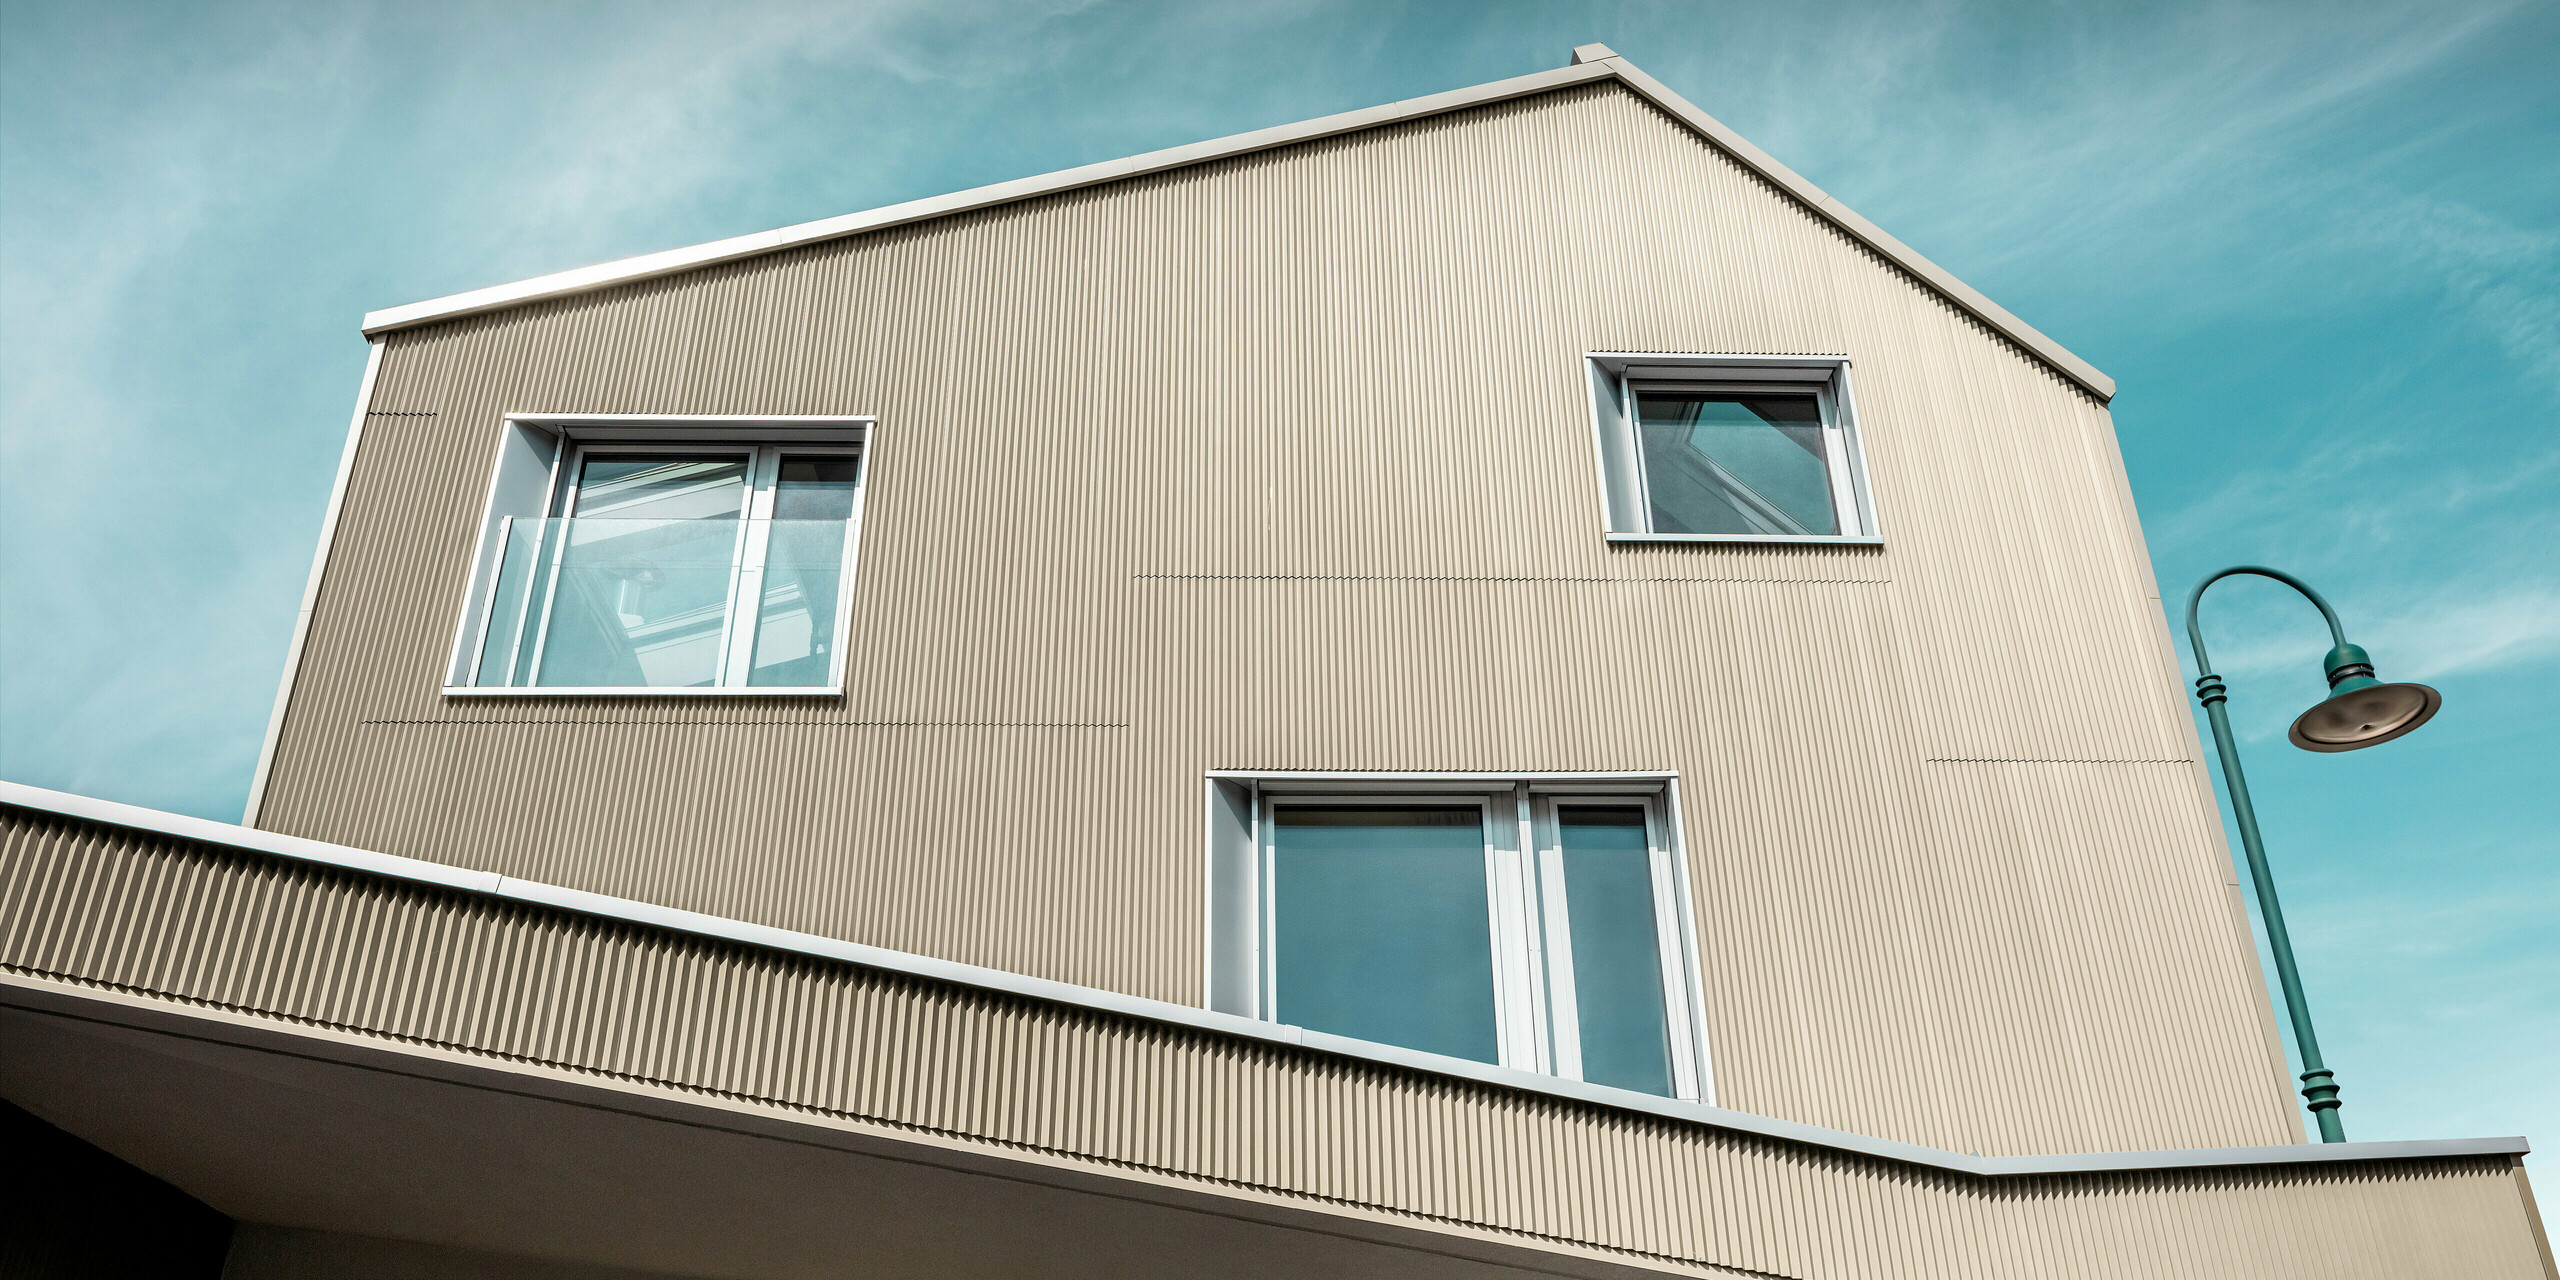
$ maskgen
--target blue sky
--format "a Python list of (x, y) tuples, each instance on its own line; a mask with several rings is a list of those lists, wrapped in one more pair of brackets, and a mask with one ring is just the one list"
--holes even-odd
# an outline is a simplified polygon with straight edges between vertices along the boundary
[(1279, 4), (545, 4), (6, 4), (0, 35), (0, 777), (227, 820), (239, 814), (364, 357), (355, 322), (368, 309), (1548, 68), (1577, 43), (1601, 40), (2119, 380), (2116, 421), (2164, 591), (2228, 562), (2271, 562), (2319, 584), (2390, 677), (2438, 683), (2447, 709), (2422, 733), (2370, 752), (2318, 758), (2285, 745), (2282, 726), (2319, 693), (2317, 616), (2276, 586), (2218, 586), (2207, 614), (2353, 1138), (2524, 1133), (2560, 1145), (2560, 678), (2560, 75), (2560, 4)]

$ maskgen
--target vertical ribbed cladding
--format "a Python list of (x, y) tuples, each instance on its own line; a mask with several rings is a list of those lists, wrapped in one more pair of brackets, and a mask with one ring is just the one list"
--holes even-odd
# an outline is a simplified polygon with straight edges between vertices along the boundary
[[(2292, 1105), (2266, 1054), (2261, 994), (2222, 886), (2228, 872), (2103, 406), (1626, 93), (1605, 84), (1546, 95), (393, 333), (261, 820), (298, 834), (1181, 1002), (1200, 998), (1200, 773), (1232, 769), (1679, 770), (1720, 1101), (1746, 1110), (1986, 1153), (2281, 1141)], [(439, 695), (501, 415), (509, 411), (877, 414), (843, 699), (445, 699)], [(1609, 545), (1602, 538), (1581, 355), (1593, 350), (1847, 354), (1885, 547)]]
[(24, 810), (0, 809), (0, 962), (14, 971), (942, 1133), (1673, 1261), (1817, 1277), (2535, 1276), (2539, 1265), (2505, 1157), (2068, 1176), (1988, 1181), (1157, 1024), (404, 884)]
[[(2206, 1169), (2167, 1174), (2023, 1179), (1991, 1193), (2016, 1240), (2019, 1261), (2003, 1274), (2120, 1277), (2398, 1276), (2459, 1275), (2526, 1277), (2545, 1274), (2519, 1201), (2501, 1206), (2483, 1194), (2488, 1162), (2416, 1160), (2377, 1170), (2327, 1164), (2263, 1170)], [(2172, 1216), (2178, 1225), (2173, 1234), (2161, 1229)]]

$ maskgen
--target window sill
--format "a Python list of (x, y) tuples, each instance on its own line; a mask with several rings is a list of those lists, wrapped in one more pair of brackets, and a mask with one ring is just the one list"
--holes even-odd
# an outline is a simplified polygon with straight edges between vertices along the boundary
[(815, 687), (638, 688), (630, 687), (525, 687), (495, 688), (446, 686), (440, 691), (445, 697), (464, 698), (548, 697), (609, 697), (632, 698), (689, 697), (809, 698), (841, 697), (844, 691), (841, 686)]
[(1785, 535), (1741, 534), (1737, 535), (1632, 533), (1611, 531), (1604, 535), (1609, 543), (1701, 543), (1882, 546), (1884, 541), (1880, 535)]

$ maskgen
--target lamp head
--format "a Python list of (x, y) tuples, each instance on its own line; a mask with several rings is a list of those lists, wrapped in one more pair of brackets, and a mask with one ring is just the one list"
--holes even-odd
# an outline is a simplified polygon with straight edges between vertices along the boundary
[(2331, 691), (2325, 700), (2303, 713), (2293, 724), (2288, 737), (2301, 749), (2326, 753), (2350, 751), (2386, 742), (2410, 732), (2430, 719), (2440, 707), (2442, 697), (2433, 687), (2412, 683), (2383, 684), (2374, 677), (2370, 657), (2358, 645), (2340, 644), (2323, 659)]

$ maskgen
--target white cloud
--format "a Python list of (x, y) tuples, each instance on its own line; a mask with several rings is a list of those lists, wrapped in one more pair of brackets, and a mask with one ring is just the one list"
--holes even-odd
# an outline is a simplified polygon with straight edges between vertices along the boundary
[[(2051, 11), (2048, 28), (2023, 36), (2039, 19), (1986, 4), (1935, 3), (1806, 24), (1787, 9), (1765, 9), (1737, 19), (1736, 35), (1652, 69), (1697, 88), (1702, 104), (1896, 234), (1971, 279), (2068, 263), (2073, 277), (2119, 296), (2150, 296), (2151, 305), (2223, 313), (2266, 302), (2269, 286), (2300, 287), (2294, 254), (2268, 252), (2270, 228), (2310, 220), (2309, 252), (2391, 256), (2396, 270), (2327, 273), (2330, 282), (2392, 283), (2449, 269), (2434, 243), (2400, 246), (2353, 230), (2385, 230), (2367, 210), (2406, 198), (2379, 177), (2397, 158), (2383, 145), (2304, 164), (2305, 145), (2337, 135), (2342, 116), (2475, 50), (2528, 8), (2515, 2), (2454, 6), (2411, 2), (2321, 6), (2224, 2), (2125, 12), (2082, 8)], [(2526, 314), (2493, 318), (2502, 328), (2535, 327), (2540, 310), (2524, 291), (2479, 303)], [(2213, 262), (2214, 289), (2165, 293), (2197, 273), (2164, 268)]]
[(2437, 276), (2449, 301), (2466, 310), (2541, 386), (2560, 393), (2560, 231), (2525, 228), (2467, 205), (2424, 194), (2413, 194), (2371, 205), (2340, 224), (2331, 243), (2339, 252), (2396, 255)]
[(2529, 582), (2487, 590), (2484, 594), (2447, 595), (2409, 611), (2382, 618), (2360, 642), (2375, 655), (2394, 654), (2390, 676), (2419, 680), (2542, 664), (2560, 653), (2560, 586)]
[[(771, 219), (711, 229), (701, 224), (741, 189), (775, 186), (774, 163), (814, 156), (831, 171), (878, 172), (917, 144), (920, 122), (894, 100), (927, 85), (974, 89), (1029, 80), (1075, 55), (1052, 25), (1092, 7), (1089, 0), (1013, 3), (990, 0), (874, 0), (854, 7), (765, 2), (702, 7), (655, 5), (530, 84), (510, 65), (502, 86), (486, 75), (460, 77), (440, 86), (441, 109), (468, 116), (492, 92), (520, 99), (521, 130), (499, 153), (480, 158), (482, 169), (448, 212), (473, 242), (455, 248), (484, 263), (489, 281), (512, 279), (709, 237), (768, 229)], [(802, 97), (883, 107), (879, 127), (820, 139), (785, 136), (811, 127)], [(839, 130), (844, 121), (830, 117), (819, 127)], [(829, 206), (810, 217), (853, 211)]]

